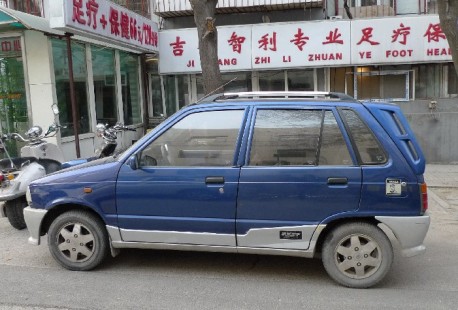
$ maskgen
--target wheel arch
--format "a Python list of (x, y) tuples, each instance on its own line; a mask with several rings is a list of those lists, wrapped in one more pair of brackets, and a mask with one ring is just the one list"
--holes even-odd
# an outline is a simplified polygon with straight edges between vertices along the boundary
[[(330, 222), (326, 224), (326, 226), (322, 231), (319, 236), (316, 243), (315, 249), (314, 258), (320, 258), (324, 241), (328, 235), (338, 227), (347, 224), (356, 222), (361, 223), (361, 222), (370, 224), (376, 226), (377, 226), (381, 223), (373, 217), (353, 217), (349, 218), (341, 218), (335, 219)], [(387, 231), (381, 230), (386, 234)]]
[(102, 216), (98, 212), (91, 208), (87, 206), (74, 203), (66, 203), (57, 205), (50, 209), (48, 211), (42, 222), (40, 230), (40, 236), (45, 235), (48, 231), (51, 224), (57, 217), (66, 212), (74, 210), (83, 210), (92, 214), (98, 218), (102, 223), (106, 224), (106, 222)]

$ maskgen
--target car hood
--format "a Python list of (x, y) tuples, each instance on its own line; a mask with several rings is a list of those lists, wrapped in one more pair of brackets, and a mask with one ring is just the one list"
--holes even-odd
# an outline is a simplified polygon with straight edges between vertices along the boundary
[(123, 164), (112, 157), (107, 157), (105, 158), (99, 159), (52, 173), (32, 182), (32, 185), (36, 184), (53, 183), (75, 183), (98, 182), (115, 180), (120, 167)]

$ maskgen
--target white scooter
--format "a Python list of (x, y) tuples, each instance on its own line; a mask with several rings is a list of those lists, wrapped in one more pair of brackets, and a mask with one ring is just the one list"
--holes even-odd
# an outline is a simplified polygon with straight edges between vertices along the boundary
[[(26, 228), (26, 224), (24, 219), (23, 210), (27, 205), (25, 196), (28, 185), (33, 181), (50, 173), (60, 170), (63, 159), (63, 155), (60, 149), (54, 144), (47, 142), (44, 138), (53, 137), (57, 133), (60, 127), (55, 121), (48, 129), (44, 135), (41, 126), (32, 126), (25, 134), (25, 138), (18, 133), (2, 134), (0, 141), (0, 146), (6, 155), (5, 159), (0, 160), (0, 215), (7, 218), (13, 227), (20, 230)], [(5, 147), (4, 140), (12, 139), (28, 143), (20, 149), (20, 157), (12, 158)], [(56, 116), (58, 113), (57, 105), (53, 105), (53, 111)]]

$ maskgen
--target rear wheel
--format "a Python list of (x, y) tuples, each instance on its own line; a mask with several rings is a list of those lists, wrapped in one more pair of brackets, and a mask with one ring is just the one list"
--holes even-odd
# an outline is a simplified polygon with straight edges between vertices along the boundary
[(75, 210), (64, 213), (55, 219), (48, 230), (48, 243), (49, 249), (54, 259), (64, 267), (70, 270), (76, 270), (81, 271), (93, 269), (101, 263), (107, 255), (109, 249), (107, 232), (103, 223), (95, 216), (91, 213), (85, 211)]
[(8, 220), (13, 227), (19, 230), (25, 229), (26, 225), (23, 211), (27, 204), (26, 200), (24, 195), (24, 197), (20, 197), (10, 201), (6, 201), (4, 206), (5, 210), (5, 213), (8, 219)]
[(381, 229), (374, 225), (362, 222), (360, 223), (351, 223), (340, 226), (329, 233), (324, 242), (322, 254), (323, 265), (330, 276), (337, 282), (345, 286), (355, 288), (367, 288), (375, 285), (381, 281), (386, 275), (390, 268), (393, 260), (393, 249), (390, 241)]

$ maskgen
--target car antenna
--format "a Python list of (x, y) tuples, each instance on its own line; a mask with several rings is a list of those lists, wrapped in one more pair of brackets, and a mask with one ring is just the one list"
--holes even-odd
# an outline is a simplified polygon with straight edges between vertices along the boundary
[(215, 89), (207, 94), (203, 97), (194, 103), (195, 104), (197, 104), (210, 96), (220, 89), (223, 88), (230, 83), (237, 79), (237, 77), (234, 77), (234, 78), (230, 80), (224, 84)]

